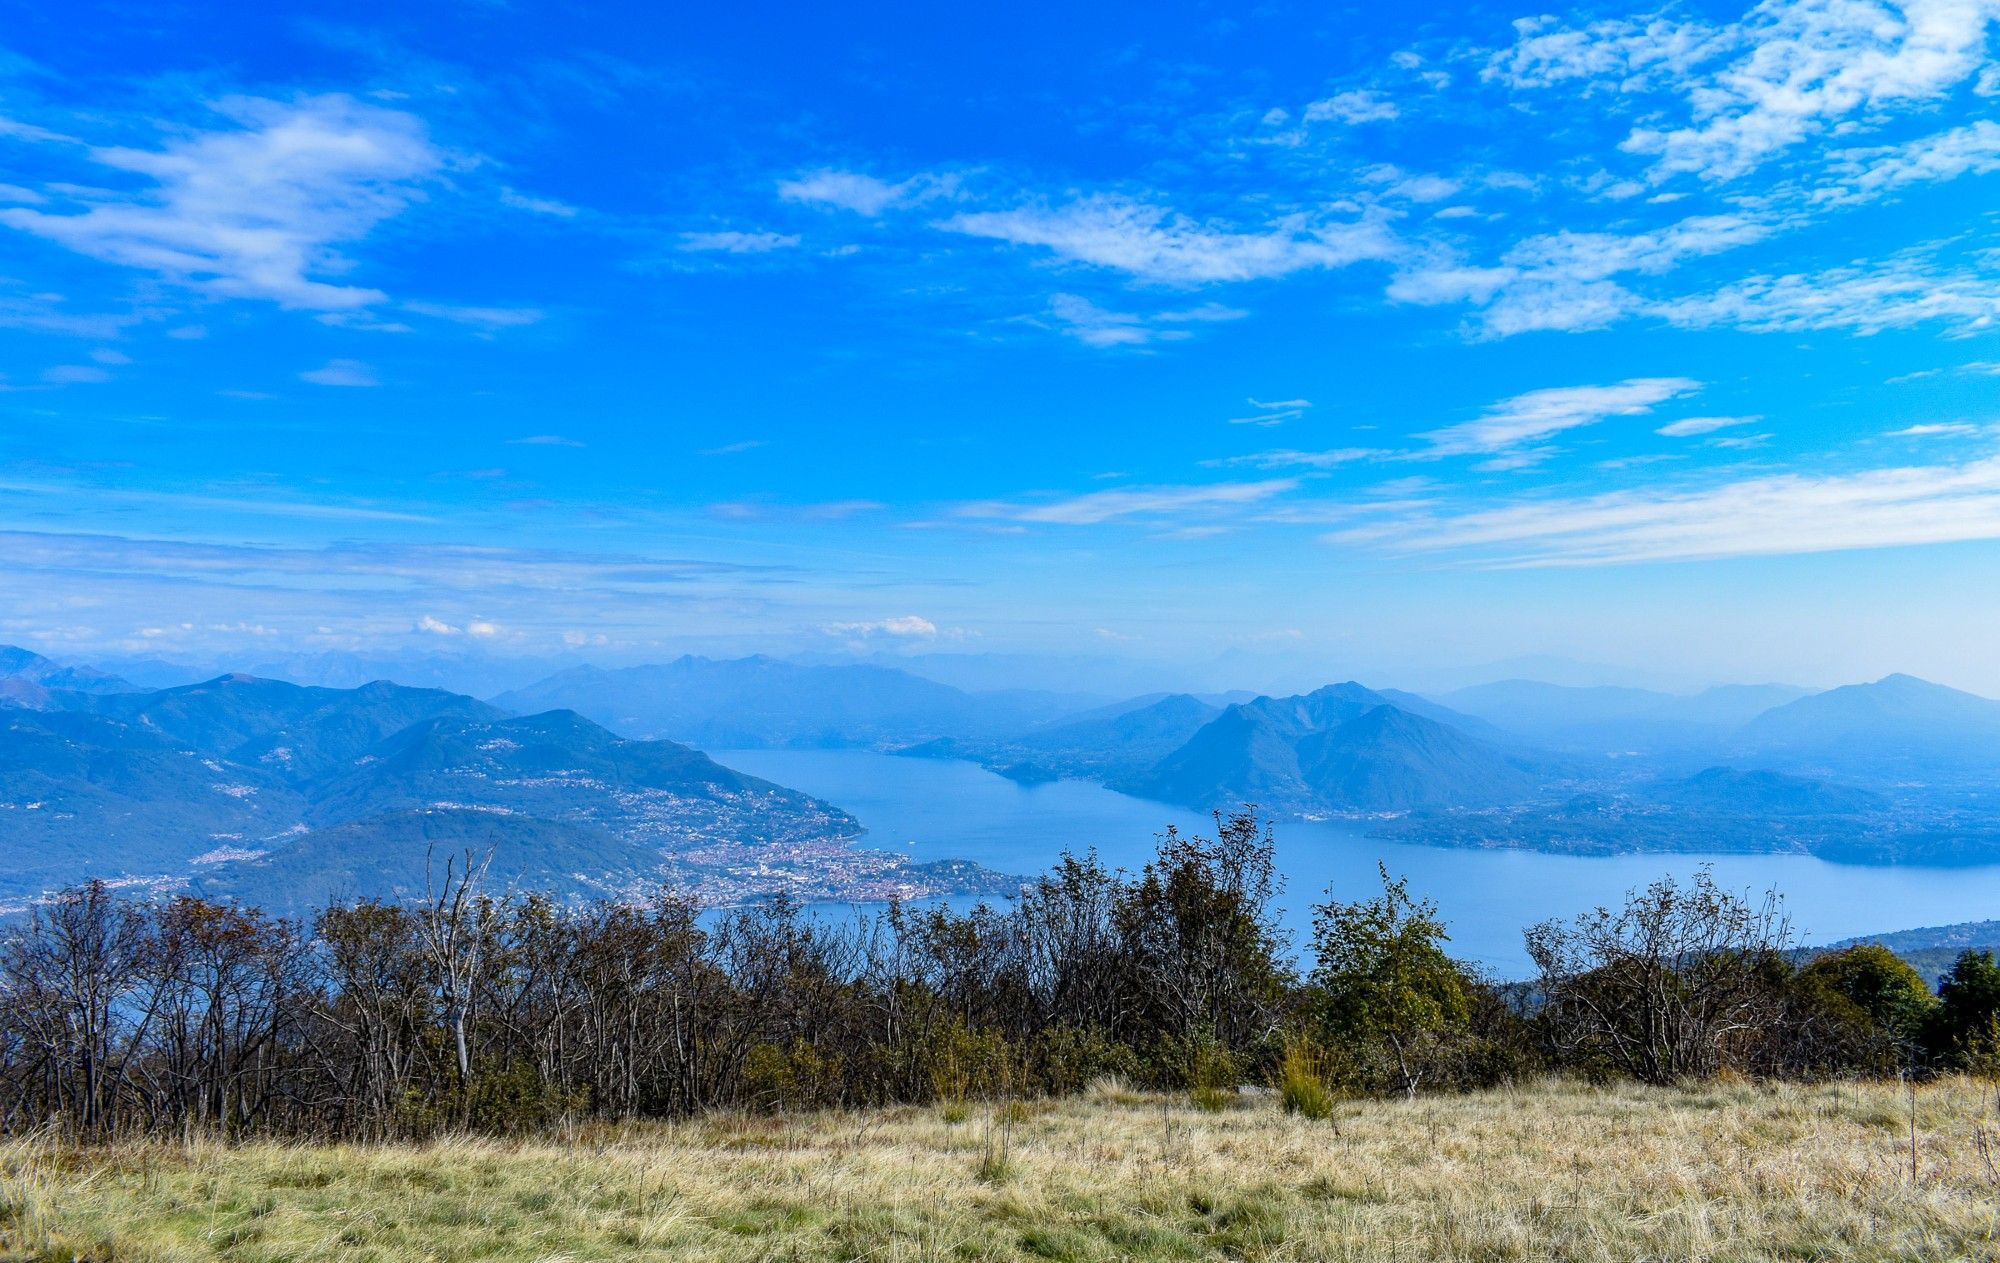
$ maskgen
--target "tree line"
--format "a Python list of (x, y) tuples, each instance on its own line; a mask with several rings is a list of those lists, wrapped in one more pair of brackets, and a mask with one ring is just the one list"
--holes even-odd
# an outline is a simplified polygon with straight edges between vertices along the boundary
[(1219, 817), (1213, 838), (1167, 831), (1141, 872), (1111, 871), (1091, 855), (1068, 855), (1003, 906), (899, 907), (842, 921), (779, 899), (704, 916), (692, 900), (663, 890), (646, 900), (563, 904), (538, 894), (489, 893), (476, 855), (448, 858), (420, 902), (359, 901), (328, 906), (308, 924), (192, 897), (132, 898), (96, 883), (46, 898), (0, 932), (0, 1129), (51, 1129), (80, 1138), (179, 1133), (395, 1138), (458, 1130), (525, 1131), (577, 1118), (681, 1117), (720, 1109), (781, 1110), (1064, 1094), (1111, 1075), (1217, 1107), (1244, 1084), (1275, 1085), (1287, 1108), (1324, 1117), (1343, 1096), (1463, 1090), (1553, 1072), (1667, 1083), (1722, 1074), (1808, 1078), (1994, 1068), (2000, 1061), (2000, 970), (1989, 953), (1966, 953), (1934, 993), (1886, 948), (1862, 946), (1799, 960), (1776, 901), (1752, 902), (1718, 887), (1705, 871), (1686, 884), (1664, 879), (1613, 908), (1527, 931), (1536, 979), (1503, 986), (1452, 960), (1438, 911), (1384, 871), (1379, 895), (1316, 906), (1308, 950), (1295, 958), (1274, 904), (1280, 891), (1269, 830), (1249, 812)]

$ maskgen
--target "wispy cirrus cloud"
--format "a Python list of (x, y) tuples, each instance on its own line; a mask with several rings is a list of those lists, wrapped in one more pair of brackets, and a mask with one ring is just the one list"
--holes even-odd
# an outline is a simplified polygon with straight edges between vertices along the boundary
[(330, 280), (356, 266), (342, 250), (418, 199), (447, 162), (415, 115), (328, 94), (286, 102), (247, 97), (224, 98), (212, 107), (225, 125), (174, 136), (155, 149), (92, 145), (85, 154), (98, 167), (130, 177), (138, 187), (119, 191), (50, 186), (46, 207), (0, 208), (0, 223), (105, 262), (155, 274), (216, 296), (266, 300), (287, 308), (317, 311), (349, 311), (385, 301), (382, 290)]
[(561, 219), (575, 219), (579, 214), (579, 208), (558, 200), (524, 193), (509, 187), (503, 187), (498, 194), (501, 204), (514, 209)]
[(1238, 320), (1250, 314), (1243, 310), (1212, 303), (1189, 309), (1159, 311), (1146, 314), (1109, 310), (1075, 294), (1058, 293), (1049, 300), (1048, 318), (1059, 332), (1088, 346), (1101, 348), (1124, 347), (1143, 347), (1156, 342), (1184, 340), (1193, 336), (1190, 326)]
[(1315, 451), (1292, 449), (1275, 449), (1205, 461), (1203, 465), (1211, 467), (1249, 467), (1267, 470), (1298, 468), (1321, 470), (1384, 457), (1389, 454), (1377, 448), (1350, 447)]
[(761, 254), (797, 247), (802, 241), (799, 235), (764, 231), (718, 230), (714, 231), (688, 231), (681, 233), (676, 248), (681, 251), (694, 253)]
[(1632, 378), (1614, 384), (1541, 389), (1520, 394), (1494, 404), (1475, 419), (1418, 435), (1430, 443), (1429, 456), (1505, 453), (1520, 448), (1523, 444), (1611, 418), (1646, 415), (1662, 404), (1701, 390), (1702, 382), (1683, 377)]
[(1339, 268), (1363, 261), (1391, 258), (1398, 247), (1383, 215), (1357, 206), (1344, 218), (1319, 221), (1302, 214), (1286, 216), (1255, 229), (1189, 218), (1165, 207), (1100, 194), (1062, 204), (960, 213), (938, 224), (946, 231), (1047, 250), (1061, 260), (1122, 272), (1139, 280), (1176, 287), (1280, 277), (1306, 270)]
[(546, 314), (538, 308), (462, 305), (412, 301), (401, 304), (401, 308), (412, 313), (488, 331), (527, 326), (539, 322)]
[(1763, 418), (1756, 416), (1698, 416), (1675, 421), (1657, 428), (1655, 433), (1669, 437), (1687, 437), (1709, 434), (1722, 429), (1757, 423)]
[(1228, 418), (1228, 423), (1233, 425), (1269, 428), (1302, 418), (1312, 407), (1311, 401), (1303, 398), (1265, 402), (1252, 397), (1245, 401), (1255, 411), (1249, 415)]
[(890, 209), (909, 206), (952, 194), (957, 185), (956, 177), (930, 173), (921, 173), (893, 183), (865, 173), (823, 167), (780, 182), (777, 191), (782, 200), (827, 208), (844, 210), (870, 217), (878, 216)]
[(2000, 539), (2000, 456), (1963, 463), (1882, 468), (1846, 473), (1769, 475), (1683, 489), (1657, 488), (1538, 500), (1453, 512), (1428, 510), (1337, 531), (1324, 537), (1330, 542), (1408, 555), (1437, 554), (1473, 565), (1499, 568), (1603, 565), (1818, 553)]
[(1915, 424), (1886, 432), (1884, 437), (1895, 438), (1940, 437), (1965, 437), (1977, 435), (1983, 432), (1981, 427), (1965, 422), (1940, 422)]
[(352, 359), (336, 359), (319, 368), (299, 373), (300, 380), (317, 385), (336, 387), (359, 388), (374, 387), (380, 384), (374, 370), (368, 364)]
[(1200, 514), (1260, 503), (1296, 489), (1301, 480), (1289, 477), (1246, 482), (1118, 488), (1041, 502), (988, 500), (962, 504), (955, 512), (961, 518), (1003, 520), (1022, 524), (1093, 525), (1127, 519), (1162, 519), (1184, 514)]
[(1973, 264), (1941, 264), (1925, 250), (1903, 252), (1879, 261), (1830, 268), (1816, 272), (1750, 276), (1707, 293), (1650, 304), (1648, 312), (1674, 325), (1699, 328), (1722, 326), (1757, 332), (1792, 332), (1844, 329), (1863, 335), (1922, 324), (1940, 324), (1952, 332), (1969, 333), (1991, 328), (2000, 317), (2000, 275)]

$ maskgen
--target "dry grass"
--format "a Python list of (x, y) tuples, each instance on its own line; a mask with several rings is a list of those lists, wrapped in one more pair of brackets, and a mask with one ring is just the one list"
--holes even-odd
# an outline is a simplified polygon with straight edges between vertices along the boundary
[(138, 1145), (100, 1152), (20, 1142), (0, 1150), (0, 1247), (8, 1258), (118, 1260), (884, 1260), (1321, 1260), (1952, 1259), (1996, 1257), (2000, 1185), (1983, 1140), (1998, 1128), (1991, 1088), (1955, 1080), (1919, 1090), (1916, 1177), (1912, 1179), (1907, 1102), (1896, 1087), (1724, 1086), (1679, 1091), (1550, 1084), (1459, 1098), (1342, 1105), (1332, 1126), (1284, 1114), (1271, 1096), (1246, 1097), (1213, 1114), (1114, 1089), (1026, 1111), (995, 1161), (1000, 1130), (982, 1106), (959, 1124), (919, 1109), (775, 1119), (725, 1118), (673, 1126), (585, 1132), (569, 1144), (457, 1140), (421, 1147)]

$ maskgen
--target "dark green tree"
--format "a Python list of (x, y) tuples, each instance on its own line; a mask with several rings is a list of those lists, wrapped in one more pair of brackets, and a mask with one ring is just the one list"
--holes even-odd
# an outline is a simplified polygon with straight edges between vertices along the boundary
[(1990, 1071), (2000, 1064), (2000, 969), (1991, 950), (1967, 951), (1960, 955), (1949, 972), (1940, 981), (1938, 992), (1939, 1001), (1927, 1030), (1926, 1047), (1936, 1064), (1951, 1068)]
[(1353, 904), (1332, 900), (1315, 908), (1313, 937), (1318, 1020), (1324, 1038), (1347, 1044), (1365, 1059), (1370, 1053), (1386, 1055), (1398, 1089), (1411, 1096), (1437, 1064), (1444, 1049), (1467, 1029), (1470, 1011), (1467, 980), (1442, 947), (1449, 937), (1432, 901), (1411, 899), (1405, 879), (1393, 879), (1379, 866), (1383, 889), (1381, 896)]
[(1879, 944), (1861, 944), (1816, 957), (1798, 972), (1801, 986), (1823, 988), (1854, 1005), (1877, 1030), (1897, 1040), (1917, 1041), (1937, 1002), (1919, 973), (1893, 951)]

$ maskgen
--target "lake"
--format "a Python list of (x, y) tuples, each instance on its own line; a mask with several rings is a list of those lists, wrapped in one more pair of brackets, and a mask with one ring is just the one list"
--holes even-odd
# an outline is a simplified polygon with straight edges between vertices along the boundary
[[(1280, 820), (1275, 831), (1277, 862), (1286, 882), (1285, 921), (1299, 947), (1306, 944), (1311, 908), (1330, 889), (1344, 901), (1378, 892), (1377, 861), (1409, 880), (1412, 893), (1434, 899), (1451, 927), (1453, 954), (1510, 978), (1530, 971), (1520, 932), (1527, 924), (1621, 901), (1625, 892), (1668, 873), (1684, 877), (1711, 863), (1719, 883), (1736, 890), (1781, 891), (1801, 942), (1825, 942), (1863, 934), (2000, 916), (2000, 865), (1965, 868), (1839, 865), (1808, 856), (1660, 854), (1584, 858), (1528, 851), (1439, 848), (1371, 839), (1350, 826)], [(1185, 831), (1212, 832), (1212, 820), (1198, 812), (1130, 797), (1074, 780), (1024, 787), (967, 762), (904, 758), (863, 751), (752, 750), (715, 752), (718, 762), (824, 798), (854, 814), (869, 831), (862, 844), (904, 852), (922, 860), (965, 858), (1008, 873), (1040, 873), (1063, 850), (1095, 847), (1106, 864), (1136, 869), (1152, 854), (1154, 836), (1170, 822)]]

